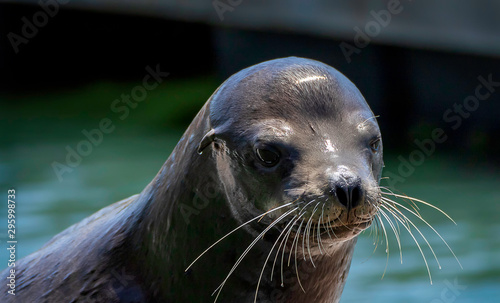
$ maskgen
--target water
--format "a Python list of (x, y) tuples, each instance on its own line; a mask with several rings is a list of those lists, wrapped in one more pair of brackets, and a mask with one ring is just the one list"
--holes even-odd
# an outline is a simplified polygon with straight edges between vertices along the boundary
[[(421, 255), (412, 239), (405, 230), (401, 230), (403, 261), (401, 265), (395, 238), (389, 230), (389, 258), (385, 257), (385, 244), (378, 239), (378, 248), (374, 251), (374, 235), (367, 231), (360, 236), (343, 296), (342, 302), (498, 302), (500, 291), (500, 179), (498, 170), (486, 167), (463, 167), (460, 160), (438, 155), (427, 160), (403, 183), (397, 185), (400, 191), (433, 203), (451, 215), (458, 224), (455, 225), (439, 212), (422, 206), (422, 214), (447, 241), (463, 265), (462, 270), (444, 243), (422, 222), (414, 221), (433, 247), (442, 267), (438, 268), (431, 252), (416, 231), (412, 229), (420, 244), (428, 262), (433, 282), (432, 286)], [(38, 249), (55, 234), (106, 205), (141, 191), (157, 172), (181, 135), (180, 131), (143, 132), (136, 129), (121, 127), (104, 139), (72, 172), (65, 174), (62, 183), (58, 180), (51, 166), (52, 161), (64, 161), (66, 145), (75, 146), (81, 139), (80, 126), (75, 125), (70, 137), (38, 133), (35, 126), (32, 134), (4, 145), (0, 153), (0, 182), (4, 193), (11, 185), (17, 190), (17, 215), (18, 259)], [(386, 155), (386, 171), (397, 171), (396, 155)], [(6, 250), (2, 249), (0, 253), (1, 267), (5, 269)], [(2, 248), (6, 239), (5, 224), (1, 224)], [(1, 216), (6, 217), (5, 203), (1, 203)]]
[[(412, 230), (419, 242), (430, 268), (433, 284), (431, 285), (422, 256), (412, 239), (405, 230), (401, 230), (402, 237), (403, 264), (400, 263), (399, 251), (394, 237), (390, 238), (389, 261), (384, 260), (386, 256), (384, 246), (379, 246), (376, 252), (372, 254), (373, 247), (373, 238), (365, 234), (358, 243), (342, 302), (499, 302), (500, 290), (500, 194), (498, 169), (489, 167), (464, 167), (460, 160), (441, 157), (428, 160), (403, 184), (398, 185), (398, 189), (407, 194), (430, 202), (444, 210), (456, 220), (457, 226), (436, 211), (422, 206), (423, 217), (440, 233), (455, 253), (463, 267), (462, 269), (440, 238), (422, 222), (414, 221), (432, 246), (442, 267), (439, 268), (430, 251), (414, 229)], [(386, 171), (397, 171), (396, 166), (400, 162), (394, 162), (390, 156)], [(382, 276), (387, 261), (387, 269), (382, 280)]]

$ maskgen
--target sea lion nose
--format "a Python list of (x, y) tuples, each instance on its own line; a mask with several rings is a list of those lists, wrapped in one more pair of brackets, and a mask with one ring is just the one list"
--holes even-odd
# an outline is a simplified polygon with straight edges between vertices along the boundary
[(344, 206), (349, 210), (353, 209), (362, 204), (364, 196), (361, 178), (349, 171), (345, 171), (334, 175), (336, 176), (330, 180), (331, 184), (331, 195), (335, 196), (338, 202)]
[(362, 190), (360, 182), (355, 183), (348, 183), (340, 184), (336, 185), (335, 190), (335, 195), (337, 198), (337, 200), (349, 210), (355, 208), (361, 204), (363, 199)]

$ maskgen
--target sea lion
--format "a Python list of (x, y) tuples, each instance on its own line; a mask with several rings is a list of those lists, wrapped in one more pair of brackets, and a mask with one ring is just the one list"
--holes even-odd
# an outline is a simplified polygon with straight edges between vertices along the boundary
[[(379, 185), (383, 164), (381, 134), (374, 115), (355, 85), (334, 68), (314, 60), (292, 57), (267, 61), (247, 68), (233, 75), (218, 88), (199, 112), (155, 178), (141, 193), (107, 207), (60, 233), (39, 250), (16, 262), (16, 296), (9, 295), (4, 283), (0, 297), (1, 302), (208, 302), (215, 299), (220, 302), (338, 302), (348, 273), (357, 235), (370, 225), (379, 207), (381, 193)], [(8, 268), (0, 274), (4, 282), (9, 273)]]

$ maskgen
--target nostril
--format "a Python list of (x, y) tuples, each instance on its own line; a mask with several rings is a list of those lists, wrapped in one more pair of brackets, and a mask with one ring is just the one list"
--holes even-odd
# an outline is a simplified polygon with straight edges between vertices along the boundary
[(352, 208), (354, 208), (361, 204), (362, 197), (362, 193), (361, 186), (358, 184), (356, 184), (351, 190), (351, 202)]
[(337, 186), (335, 192), (337, 198), (340, 203), (346, 207), (349, 208), (349, 196), (348, 192), (345, 187)]

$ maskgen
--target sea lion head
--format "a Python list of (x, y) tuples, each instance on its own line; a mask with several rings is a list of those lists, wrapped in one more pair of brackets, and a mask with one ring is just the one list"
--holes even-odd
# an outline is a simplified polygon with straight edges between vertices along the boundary
[[(357, 87), (337, 70), (320, 62), (308, 59), (291, 57), (264, 62), (238, 72), (221, 85), (209, 101), (209, 118), (211, 129), (200, 143), (199, 152), (207, 152), (211, 149), (216, 162), (217, 171), (233, 215), (243, 222), (260, 215), (268, 225), (280, 218), (278, 227), (289, 226), (295, 230), (316, 227), (323, 241), (329, 242), (343, 241), (354, 237), (369, 226), (377, 211), (381, 194), (379, 184), (383, 165), (381, 134), (375, 117)], [(290, 204), (278, 210), (274, 210), (285, 204)]]

